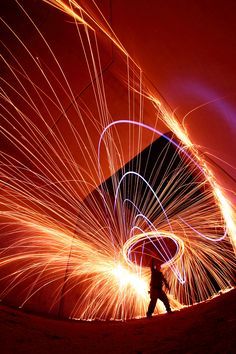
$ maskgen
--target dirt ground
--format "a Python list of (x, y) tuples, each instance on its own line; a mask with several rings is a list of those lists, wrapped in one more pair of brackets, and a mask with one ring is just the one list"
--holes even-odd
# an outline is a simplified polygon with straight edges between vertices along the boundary
[(171, 314), (164, 314), (148, 319), (131, 320), (124, 322), (97, 322), (68, 321), (45, 318), (5, 307), (0, 305), (0, 353), (26, 353), (30, 354), (53, 353), (80, 353), (134, 353), (138, 354), (151, 353), (199, 353), (209, 353), (230, 354), (236, 353), (236, 288), (207, 302), (196, 305)]

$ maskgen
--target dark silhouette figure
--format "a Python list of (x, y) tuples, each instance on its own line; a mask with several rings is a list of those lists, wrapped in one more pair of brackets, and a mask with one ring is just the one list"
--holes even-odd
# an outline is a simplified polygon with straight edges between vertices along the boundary
[(154, 260), (152, 260), (151, 267), (151, 272), (150, 293), (150, 301), (147, 313), (147, 317), (151, 317), (153, 313), (158, 299), (160, 299), (164, 304), (168, 313), (171, 313), (171, 310), (168, 298), (166, 294), (162, 289), (163, 285), (163, 283), (168, 290), (169, 290), (169, 286), (161, 271), (160, 265), (156, 264)]

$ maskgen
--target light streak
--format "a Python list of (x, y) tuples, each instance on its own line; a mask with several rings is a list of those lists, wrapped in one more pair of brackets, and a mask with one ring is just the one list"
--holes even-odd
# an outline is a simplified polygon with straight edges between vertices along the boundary
[[(123, 255), (126, 262), (130, 264), (132, 263), (128, 257), (126, 256), (129, 252), (130, 248), (135, 247), (135, 244), (139, 241), (156, 239), (160, 238), (161, 239), (166, 238), (170, 238), (171, 240), (175, 240), (178, 245), (178, 248), (176, 254), (169, 260), (162, 264), (162, 268), (170, 266), (170, 264), (174, 264), (177, 260), (181, 259), (181, 258), (184, 253), (184, 242), (179, 238), (175, 235), (167, 232), (161, 232), (161, 230), (158, 234), (154, 231), (150, 232), (146, 232), (136, 235), (131, 238), (128, 239), (123, 248)], [(141, 231), (142, 231), (139, 227), (134, 227)]]
[[(144, 215), (143, 215), (139, 209), (131, 200), (127, 199), (126, 198), (123, 202), (123, 207), (127, 201), (128, 202), (137, 210), (139, 214), (136, 215), (130, 232), (130, 235), (132, 235), (134, 228), (139, 229), (143, 234), (143, 230), (136, 226), (135, 225), (135, 220), (139, 217), (143, 218), (147, 223), (149, 228), (153, 231), (158, 235), (158, 231), (151, 221)], [(161, 249), (158, 249), (154, 242), (153, 243), (152, 238), (148, 238), (152, 243), (153, 245), (164, 259), (166, 256), (171, 258), (168, 248), (165, 250), (162, 244), (162, 238), (157, 238), (158, 243), (165, 255), (164, 257), (160, 250)], [(178, 251), (178, 243), (177, 241), (176, 243), (174, 239), (177, 249), (177, 253)], [(124, 219), (124, 223), (126, 223), (125, 221)], [(169, 254), (167, 254), (168, 252)]]
[[(11, 79), (2, 78), (0, 135), (10, 148), (2, 151), (0, 162), (0, 184), (1, 188), (0, 207), (1, 230), (0, 243), (0, 298), (14, 303), (21, 308), (37, 306), (37, 297), (45, 299), (38, 306), (47, 301), (43, 310), (57, 312), (58, 303), (63, 317), (90, 319), (126, 319), (145, 315), (149, 298), (148, 294), (149, 270), (143, 260), (148, 255), (145, 246), (148, 241), (156, 251), (155, 257), (163, 261), (162, 267), (171, 288), (171, 307), (178, 309), (185, 305), (208, 299), (220, 289), (224, 291), (233, 285), (234, 253), (230, 243), (236, 250), (236, 231), (234, 210), (224, 195), (213, 174), (188, 135), (187, 131), (166, 106), (160, 96), (144, 77), (142, 71), (128, 53), (103, 17), (98, 18), (75, 1), (45, 0), (50, 4), (64, 12), (74, 20), (82, 46), (90, 78), (97, 114), (84, 102), (76, 97), (59, 62), (43, 35), (19, 3), (22, 10), (36, 30), (51, 56), (60, 78), (38, 58), (34, 58), (30, 50), (9, 25), (3, 20), (4, 25), (10, 32), (37, 70), (40, 79), (32, 79), (22, 61), (5, 45), (8, 55), (2, 59)], [(98, 29), (110, 40), (127, 64), (124, 71), (128, 101), (127, 108), (127, 119), (114, 120), (110, 115), (99, 54), (99, 47), (96, 35)], [(142, 135), (149, 131), (156, 138), (162, 136), (166, 141), (166, 145), (155, 158), (156, 163), (149, 180), (141, 173), (139, 161), (127, 171), (123, 168), (122, 175), (115, 173), (146, 146)], [(150, 104), (154, 107), (156, 115), (180, 139), (178, 143), (157, 129), (155, 118), (152, 125), (145, 123), (144, 108)], [(66, 134), (55, 122), (55, 112), (64, 118)], [(163, 168), (170, 145), (175, 148), (174, 152), (163, 173)], [(123, 145), (123, 137), (119, 130), (124, 124), (127, 128), (128, 143)], [(112, 191), (102, 184), (107, 178), (106, 167), (112, 180)], [(68, 98), (73, 111), (71, 116), (60, 97)], [(176, 246), (175, 253), (171, 252), (167, 244), (168, 239)], [(81, 36), (79, 24), (85, 27), (85, 39)], [(159, 179), (159, 185), (154, 187), (154, 181)]]

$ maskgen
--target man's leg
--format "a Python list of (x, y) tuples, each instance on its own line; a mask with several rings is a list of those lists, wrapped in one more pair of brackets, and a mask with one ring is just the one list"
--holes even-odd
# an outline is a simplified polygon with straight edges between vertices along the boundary
[(158, 293), (158, 297), (164, 304), (167, 311), (167, 312), (171, 312), (171, 310), (168, 298), (165, 292), (163, 290)]
[(157, 291), (155, 291), (151, 290), (150, 295), (150, 301), (147, 313), (147, 317), (151, 317), (155, 309), (156, 304), (157, 300), (157, 295), (158, 295)]

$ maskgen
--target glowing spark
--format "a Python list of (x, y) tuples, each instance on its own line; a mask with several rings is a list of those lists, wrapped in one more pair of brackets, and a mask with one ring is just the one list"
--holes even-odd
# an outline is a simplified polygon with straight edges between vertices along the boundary
[(129, 285), (133, 287), (137, 293), (137, 295), (147, 299), (148, 286), (146, 282), (140, 277), (135, 273), (132, 273), (123, 267), (119, 264), (113, 269), (113, 271), (112, 272), (117, 279), (118, 279), (120, 287), (124, 288), (125, 287), (129, 286)]
[[(210, 298), (220, 290), (224, 291), (233, 285), (233, 270), (235, 266), (236, 228), (234, 211), (216, 181), (212, 172), (189, 137), (186, 129), (166, 106), (159, 94), (153, 91), (141, 70), (125, 49), (95, 4), (99, 18), (74, 0), (43, 0), (73, 18), (83, 52), (91, 83), (89, 102), (76, 97), (58, 60), (43, 35), (18, 2), (19, 6), (36, 30), (52, 59), (55, 71), (44, 64), (40, 57), (36, 57), (9, 25), (2, 20), (3, 25), (11, 34), (31, 62), (39, 77), (32, 79), (26, 66), (8, 46), (4, 45), (7, 55), (1, 59), (11, 79), (2, 77), (0, 135), (7, 148), (1, 152), (0, 169), (0, 185), (1, 189), (0, 206), (1, 231), (0, 256), (0, 297), (21, 307), (42, 306), (43, 311), (58, 313), (63, 317), (89, 319), (126, 319), (145, 315), (149, 299), (148, 288), (150, 273), (145, 258), (153, 257), (159, 260), (171, 288), (170, 302), (174, 309)], [(98, 30), (105, 35), (121, 55), (123, 81), (127, 84), (121, 88), (127, 97), (126, 119), (116, 120), (111, 115), (104, 80), (96, 34)], [(148, 144), (161, 137), (165, 140), (164, 147), (154, 156), (155, 164), (147, 179), (143, 172), (148, 170), (148, 161), (144, 161), (145, 168), (141, 170), (139, 158), (143, 149), (147, 149), (146, 133), (152, 135)], [(172, 138), (155, 128), (159, 118), (179, 139)], [(151, 107), (155, 109), (153, 124), (146, 124), (144, 114)], [(58, 115), (63, 118), (62, 128), (55, 122)], [(80, 35), (80, 24), (85, 28), (85, 38)], [(69, 101), (69, 106), (64, 106), (62, 97)], [(148, 158), (152, 155), (150, 144)], [(106, 177), (111, 179), (110, 187)], [(132, 159), (138, 155), (136, 162)], [(151, 247), (150, 253), (146, 245)]]

